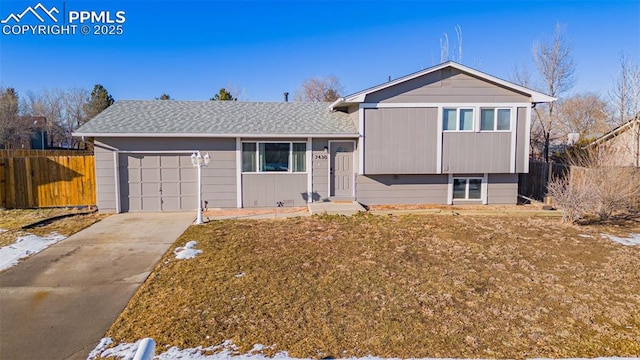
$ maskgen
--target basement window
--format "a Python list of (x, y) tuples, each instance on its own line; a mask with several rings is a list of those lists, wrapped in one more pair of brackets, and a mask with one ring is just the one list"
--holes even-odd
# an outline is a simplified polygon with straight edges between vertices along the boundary
[(481, 200), (481, 192), (482, 178), (453, 178), (453, 200)]

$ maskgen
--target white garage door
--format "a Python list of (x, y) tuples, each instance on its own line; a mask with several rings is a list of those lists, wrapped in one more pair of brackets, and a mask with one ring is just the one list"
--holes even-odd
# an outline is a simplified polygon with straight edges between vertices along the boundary
[(120, 173), (121, 211), (172, 211), (193, 210), (197, 208), (197, 169), (191, 165), (190, 155), (185, 154), (121, 154), (119, 163)]

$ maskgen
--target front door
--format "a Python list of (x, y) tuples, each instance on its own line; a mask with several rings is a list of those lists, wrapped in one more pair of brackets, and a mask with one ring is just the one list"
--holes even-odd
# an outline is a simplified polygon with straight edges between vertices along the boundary
[(353, 197), (353, 178), (354, 174), (353, 163), (354, 142), (330, 142), (331, 153), (330, 174), (330, 195), (336, 197)]

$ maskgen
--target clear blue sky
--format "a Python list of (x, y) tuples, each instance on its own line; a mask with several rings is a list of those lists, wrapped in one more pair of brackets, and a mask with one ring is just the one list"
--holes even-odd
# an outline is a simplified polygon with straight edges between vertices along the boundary
[[(39, 91), (45, 88), (91, 88), (97, 83), (104, 85), (115, 99), (152, 99), (165, 92), (179, 100), (208, 100), (221, 87), (238, 87), (241, 91), (241, 99), (251, 101), (281, 101), (283, 91), (294, 92), (305, 78), (334, 74), (342, 81), (348, 94), (386, 81), (388, 76), (395, 78), (440, 63), (440, 39), (445, 31), (449, 35), (451, 48), (456, 47), (455, 26), (459, 24), (463, 31), (463, 64), (508, 80), (514, 64), (527, 65), (533, 71), (531, 46), (535, 40), (552, 37), (555, 23), (562, 24), (573, 47), (573, 55), (577, 64), (575, 92), (592, 91), (605, 95), (618, 68), (619, 54), (625, 51), (636, 63), (640, 62), (640, 1), (413, 1), (171, 1), (167, 0), (149, 1), (0, 0), (0, 19), (41, 2), (47, 8), (56, 7), (61, 10), (126, 11), (122, 35), (0, 35), (0, 85), (15, 88), (22, 94), (28, 90)], [(22, 21), (39, 24), (34, 17)]]

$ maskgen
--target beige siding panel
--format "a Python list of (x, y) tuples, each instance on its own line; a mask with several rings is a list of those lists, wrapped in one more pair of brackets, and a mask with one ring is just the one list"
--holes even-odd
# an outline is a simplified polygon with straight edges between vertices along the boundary
[(526, 160), (528, 156), (528, 151), (529, 143), (527, 138), (526, 140), (527, 125), (527, 121), (526, 117), (527, 113), (527, 109), (522, 107), (517, 109), (516, 153), (516, 173), (524, 173), (528, 172), (528, 168), (526, 166)]
[(113, 212), (117, 211), (116, 206), (116, 202), (115, 173), (113, 152), (104, 144), (96, 140), (94, 149), (96, 173), (96, 200), (98, 208), (101, 212)]
[(464, 102), (468, 103), (489, 102), (529, 102), (529, 97), (523, 94), (454, 69), (444, 69), (439, 71), (422, 76), (373, 93), (366, 96), (365, 102), (418, 103), (423, 102), (438, 103)]
[(282, 174), (275, 174), (263, 173), (261, 174), (242, 174), (243, 196), (243, 205), (245, 208), (258, 207), (276, 207), (278, 202), (282, 202), (286, 206), (306, 206), (305, 196), (306, 197), (307, 173), (294, 174), (290, 173)]
[(379, 109), (365, 109), (364, 129), (365, 145), (365, 174), (435, 174), (437, 162), (437, 108), (381, 108)]
[(357, 201), (363, 204), (368, 205), (401, 204), (447, 204), (447, 191), (448, 177), (444, 175), (360, 175), (357, 178)]
[(488, 177), (487, 196), (488, 204), (517, 204), (518, 186), (518, 174), (489, 174)]
[(443, 132), (443, 172), (456, 174), (461, 173), (506, 173), (510, 172), (511, 151), (511, 132)]

